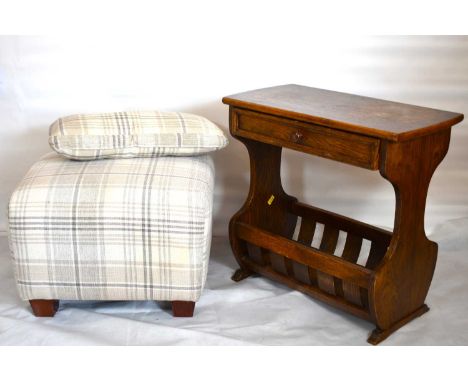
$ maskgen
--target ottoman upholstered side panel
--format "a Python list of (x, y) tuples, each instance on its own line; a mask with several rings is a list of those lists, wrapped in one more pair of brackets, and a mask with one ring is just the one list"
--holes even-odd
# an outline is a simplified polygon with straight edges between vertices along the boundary
[(104, 160), (85, 162), (71, 161), (54, 154), (48, 154), (32, 167), (13, 193), (9, 205), (10, 243), (20, 295), (24, 300), (41, 299), (95, 300), (138, 300), (197, 301), (205, 284), (211, 240), (212, 208), (214, 169), (211, 158), (206, 155), (190, 157), (160, 157)]

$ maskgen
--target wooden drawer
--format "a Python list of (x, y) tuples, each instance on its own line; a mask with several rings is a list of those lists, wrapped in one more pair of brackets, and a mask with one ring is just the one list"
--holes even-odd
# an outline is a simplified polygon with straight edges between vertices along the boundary
[(379, 149), (380, 142), (378, 139), (342, 131), (319, 125), (306, 123), (245, 110), (233, 108), (231, 116), (231, 126), (233, 135), (244, 137), (274, 145), (285, 147), (330, 159), (373, 170), (378, 169)]

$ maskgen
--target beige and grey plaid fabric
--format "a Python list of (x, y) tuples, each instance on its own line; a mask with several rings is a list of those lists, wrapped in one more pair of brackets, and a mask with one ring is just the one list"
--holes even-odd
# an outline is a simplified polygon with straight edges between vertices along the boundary
[(50, 126), (49, 143), (53, 150), (66, 157), (79, 160), (89, 160), (103, 158), (121, 158), (167, 156), (184, 156), (204, 153), (220, 149), (226, 146), (228, 142), (222, 131), (214, 124), (204, 117), (185, 113), (150, 111), (108, 113), (100, 114), (84, 114), (74, 115), (58, 119)]
[(205, 283), (211, 240), (211, 227), (214, 168), (210, 156), (141, 158), (87, 161), (71, 161), (51, 152), (32, 167), (13, 193), (9, 206), (10, 243), (20, 294), (23, 299), (117, 300), (197, 300)]

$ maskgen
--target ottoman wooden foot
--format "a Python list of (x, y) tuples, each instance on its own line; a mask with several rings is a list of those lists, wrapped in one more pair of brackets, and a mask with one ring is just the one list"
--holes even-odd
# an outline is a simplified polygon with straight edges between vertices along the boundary
[(172, 301), (172, 308), (173, 316), (176, 317), (192, 317), (194, 312), (195, 302), (189, 301)]
[(34, 300), (29, 300), (31, 307), (33, 312), (36, 317), (53, 317), (57, 311), (59, 307), (59, 300), (49, 300), (38, 299)]

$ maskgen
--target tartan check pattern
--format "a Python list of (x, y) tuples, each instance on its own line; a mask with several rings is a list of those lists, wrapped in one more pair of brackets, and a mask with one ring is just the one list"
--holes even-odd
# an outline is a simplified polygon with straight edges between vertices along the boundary
[(137, 158), (91, 161), (71, 161), (51, 152), (33, 165), (11, 196), (9, 207), (9, 236), (18, 288), (22, 299), (115, 300), (174, 300), (197, 301), (205, 284), (211, 240), (212, 204), (214, 176), (214, 167), (210, 156)]
[(167, 156), (182, 156), (200, 154), (220, 149), (226, 146), (228, 141), (222, 131), (213, 123), (203, 117), (191, 114), (175, 112), (145, 111), (124, 112), (95, 114), (80, 114), (60, 118), (51, 125), (49, 131), (49, 144), (54, 151), (70, 159), (85, 160), (108, 158), (121, 158)]

